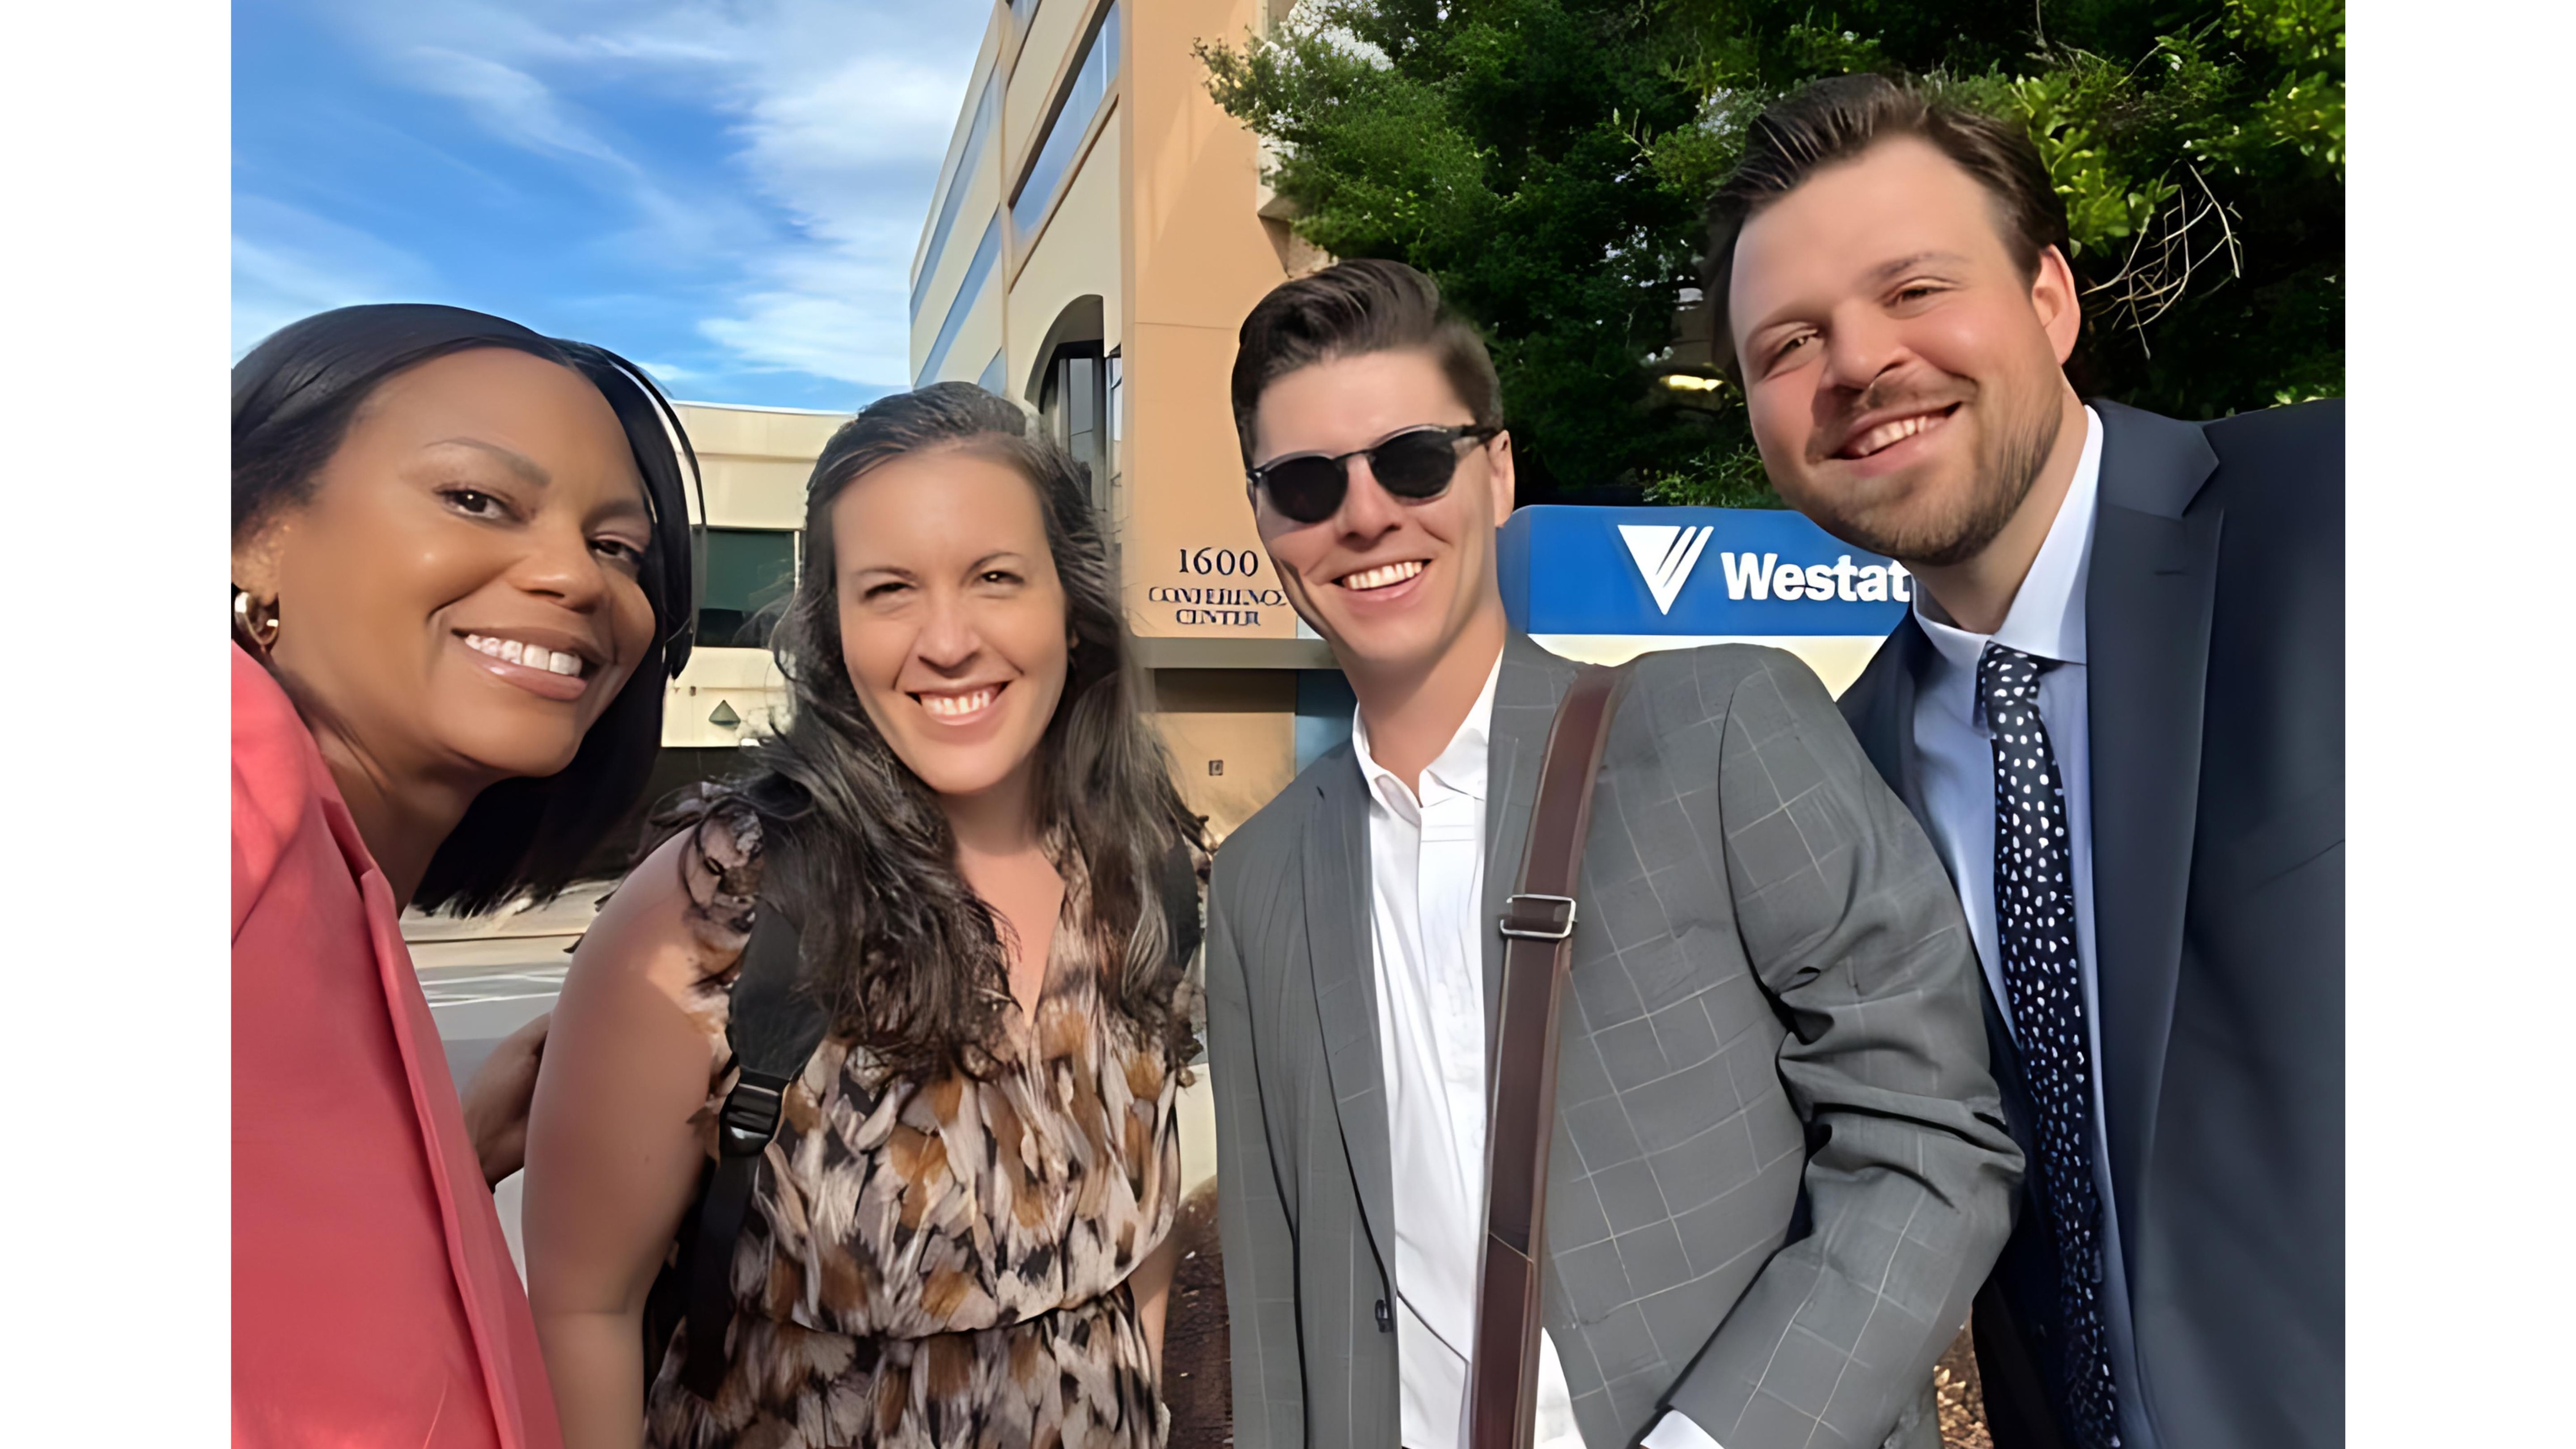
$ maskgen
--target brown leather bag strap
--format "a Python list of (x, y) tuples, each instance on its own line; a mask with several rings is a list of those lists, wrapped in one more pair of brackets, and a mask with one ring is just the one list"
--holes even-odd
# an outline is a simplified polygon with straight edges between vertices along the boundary
[(1545, 1198), (1558, 1060), (1558, 1023), (1577, 915), (1576, 894), (1593, 793), (1615, 708), (1631, 667), (1585, 666), (1558, 706), (1543, 759), (1518, 888), (1498, 926), (1506, 938), (1487, 1137), (1487, 1225), (1482, 1250), (1478, 1320), (1471, 1364), (1469, 1449), (1527, 1449), (1534, 1441)]

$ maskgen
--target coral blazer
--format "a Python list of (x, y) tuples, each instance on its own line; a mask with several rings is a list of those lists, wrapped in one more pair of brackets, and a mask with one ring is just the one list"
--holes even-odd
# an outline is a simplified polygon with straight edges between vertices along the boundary
[(235, 1446), (400, 1446), (404, 1449), (559, 1449), (560, 1435), (529, 1308), (462, 1118), (439, 1037), (401, 937), (389, 884), (370, 856), (308, 730), (275, 680), (236, 645), (232, 665), (232, 1170), (233, 1438)]

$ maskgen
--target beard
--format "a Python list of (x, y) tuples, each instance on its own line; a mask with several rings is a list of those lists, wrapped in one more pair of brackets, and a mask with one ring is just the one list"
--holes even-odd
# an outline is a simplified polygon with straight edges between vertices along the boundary
[[(2063, 420), (2055, 393), (2043, 388), (2024, 389), (2025, 406), (2011, 407), (2002, 388), (1980, 388), (1973, 402), (1994, 399), (2002, 405), (1981, 417), (1981, 436), (1963, 486), (1935, 490), (1908, 516), (1892, 516), (1863, 507), (1839, 507), (1827, 489), (1800, 507), (1824, 529), (1848, 544), (1899, 560), (1911, 567), (1947, 567), (1974, 557), (1988, 547), (2021, 508), (2055, 446)], [(1853, 414), (1885, 406), (1898, 399), (1868, 391), (1854, 401)]]

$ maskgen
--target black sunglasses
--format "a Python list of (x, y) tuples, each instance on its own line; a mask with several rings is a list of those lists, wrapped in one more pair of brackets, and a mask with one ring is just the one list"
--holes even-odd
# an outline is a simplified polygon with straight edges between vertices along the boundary
[(1329, 518), (1341, 508), (1348, 489), (1350, 459), (1365, 456), (1378, 484), (1395, 497), (1415, 502), (1437, 498), (1449, 488), (1460, 458), (1457, 445), (1462, 439), (1481, 443), (1500, 433), (1500, 428), (1477, 426), (1424, 426), (1399, 433), (1370, 447), (1335, 456), (1310, 453), (1282, 457), (1246, 473), (1252, 485), (1266, 491), (1275, 510), (1299, 524), (1313, 524)]

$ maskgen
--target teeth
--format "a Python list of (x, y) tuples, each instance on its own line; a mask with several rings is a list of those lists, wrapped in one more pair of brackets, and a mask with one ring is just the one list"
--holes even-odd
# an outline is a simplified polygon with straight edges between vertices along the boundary
[(1851, 452), (1858, 457), (1864, 457), (1884, 449), (1929, 427), (1941, 420), (1941, 414), (1925, 414), (1890, 422), (1868, 431), (1854, 446)]
[(927, 711), (942, 717), (955, 718), (971, 715), (991, 704), (996, 692), (993, 688), (987, 687), (964, 695), (941, 695), (924, 693), (917, 696)]
[(1410, 560), (1377, 567), (1348, 575), (1340, 580), (1341, 587), (1362, 591), (1386, 587), (1411, 578), (1420, 573), (1425, 565), (1419, 560)]
[(464, 637), (468, 646), (490, 657), (568, 677), (577, 677), (583, 672), (584, 662), (579, 656), (513, 640), (470, 634)]

